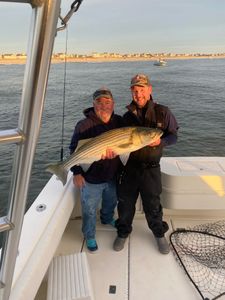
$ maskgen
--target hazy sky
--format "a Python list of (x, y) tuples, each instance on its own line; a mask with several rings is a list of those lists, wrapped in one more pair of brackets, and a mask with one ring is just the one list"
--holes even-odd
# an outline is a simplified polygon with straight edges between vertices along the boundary
[[(225, 52), (225, 0), (84, 0), (79, 10), (70, 20), (68, 28), (68, 53), (81, 53), (88, 54), (95, 51), (100, 52), (117, 52), (121, 53), (148, 52), (152, 53), (156, 52), (193, 53), (199, 52), (210, 53)], [(0, 53), (13, 52), (26, 52), (31, 12), (30, 5), (26, 4), (4, 3), (0, 2)], [(58, 32), (55, 42), (54, 52), (64, 52), (66, 36), (65, 32)], [(62, 6), (61, 15), (65, 16), (70, 8), (72, 1), (68, 0), (62, 0)]]

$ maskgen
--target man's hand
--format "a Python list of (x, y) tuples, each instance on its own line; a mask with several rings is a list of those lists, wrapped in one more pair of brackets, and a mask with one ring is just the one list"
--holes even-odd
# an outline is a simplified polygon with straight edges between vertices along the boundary
[(154, 142), (149, 144), (150, 147), (158, 146), (161, 142), (161, 141), (160, 137), (158, 140), (154, 141)]
[(76, 187), (80, 188), (84, 186), (85, 185), (85, 181), (84, 177), (80, 174), (76, 175), (74, 175), (73, 178), (73, 182)]
[(106, 152), (105, 154), (102, 154), (101, 159), (104, 159), (102, 160), (107, 159), (112, 159), (116, 157), (117, 155), (112, 149), (108, 148), (107, 147)]

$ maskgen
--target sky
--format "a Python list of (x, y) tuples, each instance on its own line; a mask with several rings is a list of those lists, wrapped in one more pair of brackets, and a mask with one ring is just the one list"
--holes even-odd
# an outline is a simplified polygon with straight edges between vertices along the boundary
[[(83, 0), (83, 1), (77, 13), (73, 15), (68, 24), (68, 36), (67, 53), (88, 54), (95, 52), (142, 53), (225, 53), (225, 0)], [(7, 53), (26, 53), (27, 48), (31, 15), (31, 8), (29, 4), (4, 3), (0, 1), (0, 54)], [(60, 31), (56, 37), (53, 52), (65, 52), (66, 46), (66, 31)], [(67, 0), (62, 0), (61, 5), (61, 16), (64, 17), (68, 12), (73, 1)]]

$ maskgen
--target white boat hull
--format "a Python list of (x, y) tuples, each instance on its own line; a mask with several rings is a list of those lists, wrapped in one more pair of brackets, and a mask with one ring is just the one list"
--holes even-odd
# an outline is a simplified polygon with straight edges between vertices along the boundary
[[(147, 226), (139, 199), (132, 233), (124, 250), (118, 253), (112, 250), (113, 241), (116, 236), (116, 230), (108, 225), (97, 224), (97, 231), (96, 236), (100, 251), (95, 255), (87, 253), (90, 267), (93, 287), (96, 300), (111, 300), (113, 295), (109, 293), (110, 286), (116, 287), (116, 300), (126, 299), (129, 292), (129, 300), (144, 299), (148, 300), (151, 293), (153, 300), (161, 300), (167, 297), (167, 299), (198, 300), (199, 296), (177, 263), (172, 253), (166, 256), (162, 255), (158, 252), (154, 238)], [(47, 276), (48, 267), (53, 257), (59, 255), (65, 255), (87, 250), (81, 232), (81, 223), (79, 203), (79, 194), (73, 186), (71, 174), (65, 187), (53, 176), (26, 214), (24, 221), (10, 299), (14, 300), (31, 299), (39, 300), (46, 296)], [(163, 194), (164, 214), (170, 228), (168, 234), (177, 228), (191, 226), (198, 224), (211, 222), (223, 218), (225, 211), (225, 204), (224, 193), (222, 196), (212, 190), (211, 186), (206, 184), (204, 192), (199, 184), (193, 186), (193, 182), (200, 178), (202, 173), (188, 171), (188, 176), (180, 173), (180, 163), (185, 161), (185, 166), (199, 166), (199, 162), (204, 162), (205, 158), (162, 158)], [(207, 158), (210, 166), (215, 166), (215, 161), (222, 167), (220, 175), (217, 170), (211, 170), (215, 176), (219, 177), (224, 186), (224, 158)], [(183, 179), (190, 198), (191, 187), (196, 191), (191, 205), (187, 204), (189, 198), (185, 194), (179, 193), (182, 188)], [(46, 205), (46, 209), (40, 212), (35, 209), (39, 205)], [(206, 192), (213, 194), (214, 199), (206, 199)], [(77, 203), (75, 212), (72, 210)], [(199, 186), (199, 193), (195, 190)], [(171, 184), (170, 192), (167, 190)]]

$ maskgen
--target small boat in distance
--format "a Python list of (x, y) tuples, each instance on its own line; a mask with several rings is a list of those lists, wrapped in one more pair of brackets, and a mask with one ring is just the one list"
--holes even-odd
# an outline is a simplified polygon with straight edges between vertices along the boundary
[(153, 65), (158, 66), (166, 66), (167, 62), (163, 59), (159, 59), (153, 63), (155, 64)]

